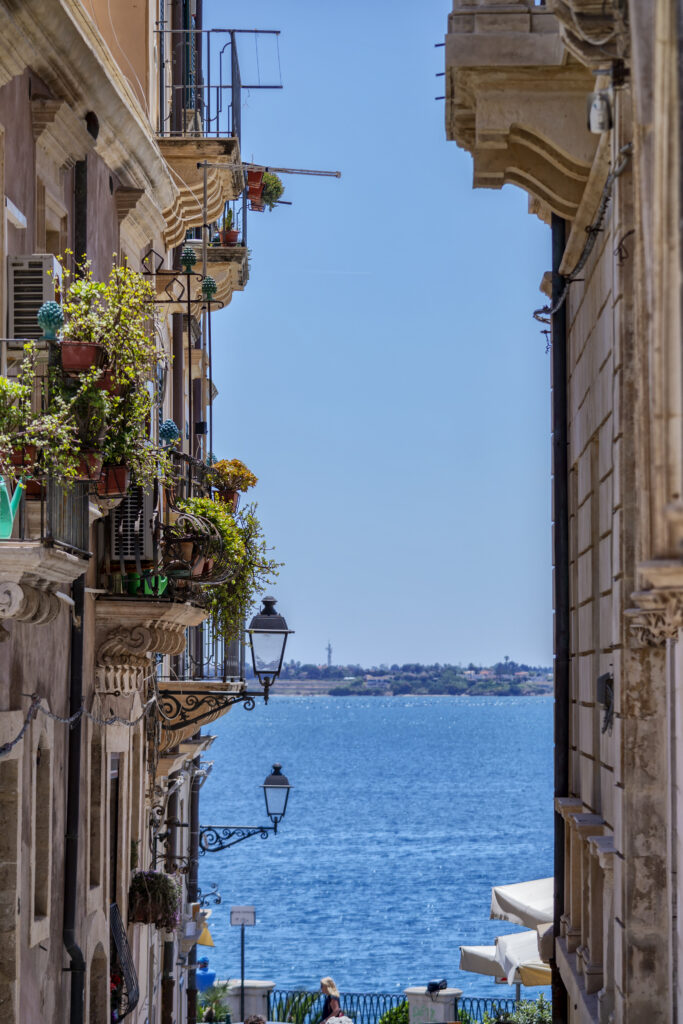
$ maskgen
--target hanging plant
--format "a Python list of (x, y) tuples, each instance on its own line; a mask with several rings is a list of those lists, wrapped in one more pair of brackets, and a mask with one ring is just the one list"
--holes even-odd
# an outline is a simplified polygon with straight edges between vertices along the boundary
[(129, 892), (129, 907), (128, 911), (129, 921), (136, 923), (154, 924), (157, 929), (172, 931), (179, 925), (182, 900), (182, 887), (180, 881), (174, 877), (159, 871), (150, 870), (136, 872), (132, 877)]
[(278, 175), (272, 172), (265, 171), (263, 175), (263, 185), (260, 200), (267, 206), (269, 210), (272, 210), (284, 192), (284, 186)]

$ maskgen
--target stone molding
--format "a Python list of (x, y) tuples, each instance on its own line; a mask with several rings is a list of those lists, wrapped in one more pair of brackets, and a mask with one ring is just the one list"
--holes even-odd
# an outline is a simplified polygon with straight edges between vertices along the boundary
[(1, 625), (4, 620), (12, 619), (37, 625), (52, 622), (58, 615), (64, 602), (55, 594), (60, 587), (68, 586), (88, 569), (86, 561), (56, 547), (45, 546), (39, 541), (9, 541), (0, 542), (0, 642), (6, 640), (10, 633)]
[(119, 224), (133, 211), (144, 194), (144, 189), (120, 185), (115, 191), (114, 197), (117, 215), (117, 219)]
[(631, 638), (631, 646), (636, 648), (646, 646), (663, 647), (668, 640), (678, 639), (679, 630), (683, 628), (683, 590), (675, 589), (654, 589), (632, 593), (632, 599), (637, 607), (626, 610)]
[(574, 219), (581, 202), (597, 146), (597, 138), (588, 131), (586, 123), (586, 97), (595, 87), (594, 77), (582, 65), (566, 61), (566, 52), (559, 34), (558, 24), (550, 10), (524, 2), (503, 7), (490, 0), (474, 8), (469, 4), (456, 5), (449, 21), (449, 33), (446, 38), (446, 135), (474, 155), (474, 187), (500, 188), (507, 183), (519, 185), (532, 196), (531, 208), (545, 218), (549, 209), (568, 219)]
[(101, 692), (117, 695), (144, 692), (154, 672), (154, 654), (178, 655), (185, 649), (185, 628), (200, 624), (207, 616), (207, 611), (189, 603), (167, 602), (144, 598), (136, 600), (118, 600), (111, 598), (98, 598), (95, 604), (96, 630), (96, 652), (95, 661), (96, 689)]

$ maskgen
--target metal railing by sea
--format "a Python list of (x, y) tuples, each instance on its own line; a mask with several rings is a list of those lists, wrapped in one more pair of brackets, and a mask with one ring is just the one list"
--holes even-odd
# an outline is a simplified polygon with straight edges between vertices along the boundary
[(492, 1021), (502, 1024), (509, 1019), (514, 1012), (516, 1004), (514, 999), (499, 998), (478, 998), (462, 997), (458, 1002), (458, 1018), (466, 1024), (481, 1024), (485, 1019), (485, 1014)]
[[(320, 992), (276, 989), (270, 994), (269, 1009), (269, 1020), (286, 1022), (286, 1024), (317, 1024), (322, 1014), (324, 998)], [(382, 1016), (390, 1010), (400, 1006), (405, 1002), (405, 996), (401, 993), (341, 993), (340, 1002), (343, 1013), (357, 1024), (378, 1024)]]
[[(268, 1019), (286, 1024), (318, 1024), (321, 1018), (324, 998), (320, 992), (276, 989), (270, 995)], [(340, 1000), (342, 1011), (356, 1024), (378, 1024), (385, 1014), (406, 1004), (405, 996), (401, 993), (341, 993)], [(483, 1024), (486, 1014), (492, 1022), (505, 1022), (515, 1012), (515, 1000), (511, 998), (480, 998), (462, 997), (458, 1002), (453, 1018), (466, 1024)]]

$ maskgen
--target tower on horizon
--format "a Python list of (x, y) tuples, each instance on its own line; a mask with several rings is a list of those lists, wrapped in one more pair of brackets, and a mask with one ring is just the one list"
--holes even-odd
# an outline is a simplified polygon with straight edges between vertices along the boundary
[(327, 668), (331, 667), (332, 661), (332, 646), (329, 640), (326, 648), (327, 654)]

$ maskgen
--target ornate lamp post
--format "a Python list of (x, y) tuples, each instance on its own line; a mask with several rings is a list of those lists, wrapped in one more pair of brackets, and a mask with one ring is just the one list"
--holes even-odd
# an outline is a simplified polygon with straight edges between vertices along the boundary
[(287, 778), (282, 772), (282, 765), (275, 763), (272, 772), (265, 780), (263, 786), (267, 814), (273, 824), (269, 826), (201, 826), (199, 834), (199, 851), (200, 855), (210, 852), (218, 852), (236, 844), (256, 834), (265, 840), (271, 832), (276, 835), (279, 823), (285, 815), (291, 786)]

